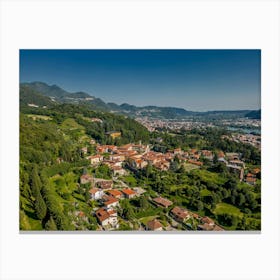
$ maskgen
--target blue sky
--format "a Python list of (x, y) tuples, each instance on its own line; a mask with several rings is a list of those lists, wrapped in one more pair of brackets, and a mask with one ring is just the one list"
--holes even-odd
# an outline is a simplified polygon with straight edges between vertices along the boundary
[(194, 111), (250, 109), (259, 109), (261, 94), (261, 50), (256, 50), (20, 50), (20, 82), (41, 81), (51, 85), (55, 84), (70, 92), (83, 91), (100, 98), (107, 102), (114, 102), (118, 104), (127, 103), (139, 106), (150, 105), (179, 107)]

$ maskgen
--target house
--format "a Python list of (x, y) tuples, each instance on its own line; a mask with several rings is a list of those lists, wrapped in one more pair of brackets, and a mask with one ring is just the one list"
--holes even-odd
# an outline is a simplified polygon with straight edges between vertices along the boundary
[(238, 153), (226, 153), (226, 156), (229, 161), (232, 160), (239, 160), (240, 154)]
[(95, 200), (99, 200), (103, 198), (102, 197), (104, 196), (104, 191), (101, 189), (97, 188), (93, 188), (89, 190), (89, 191), (91, 198), (91, 199)]
[(124, 197), (130, 199), (136, 196), (137, 195), (136, 192), (128, 188), (127, 189), (123, 189), (122, 191), (124, 195)]
[(261, 172), (261, 169), (259, 168), (255, 168), (251, 171), (252, 173), (252, 174), (256, 175)]
[(114, 210), (113, 209), (107, 210), (103, 208), (99, 208), (95, 213), (96, 217), (97, 217), (98, 221), (101, 225), (101, 226), (105, 228), (105, 229), (118, 228), (118, 219), (117, 212)]
[(177, 206), (175, 207), (171, 210), (171, 214), (174, 219), (179, 222), (183, 222), (190, 217), (190, 215), (188, 211), (187, 210)]
[(113, 172), (113, 176), (118, 176), (116, 175), (123, 176), (127, 174), (126, 170), (119, 166), (112, 166), (111, 168)]
[(217, 154), (217, 158), (220, 159), (224, 159), (225, 155), (223, 151), (219, 151)]
[(92, 175), (87, 174), (83, 174), (80, 178), (80, 182), (81, 184), (92, 183), (94, 182), (94, 179)]
[(174, 154), (175, 155), (179, 155), (183, 154), (183, 150), (182, 152), (181, 148), (176, 148), (176, 150), (175, 148), (173, 152)]
[(133, 148), (132, 144), (127, 144), (122, 146), (121, 146), (117, 149), (120, 151), (131, 151)]
[(198, 230), (209, 231), (213, 230), (213, 226), (206, 223), (205, 224), (201, 224), (197, 226), (197, 228)]
[(109, 156), (109, 160), (112, 161), (120, 161), (121, 162), (125, 160), (125, 156), (122, 154), (116, 153), (118, 154), (113, 154)]
[(230, 159), (229, 164), (242, 167), (243, 168), (245, 168), (245, 163), (243, 161), (239, 160), (231, 160)]
[(145, 193), (147, 191), (140, 187), (135, 187), (134, 190), (136, 192), (136, 196), (139, 196)]
[(85, 158), (91, 161), (89, 162), (93, 165), (97, 164), (103, 161), (103, 156), (101, 155), (92, 155)]
[(117, 199), (118, 199), (122, 198), (123, 194), (122, 192), (118, 190), (112, 189), (113, 190), (108, 190), (107, 193), (111, 196)]
[(104, 201), (104, 205), (106, 209), (109, 209), (114, 208), (119, 206), (119, 200), (111, 196), (110, 195), (106, 201)]
[(251, 185), (255, 185), (256, 183), (256, 178), (254, 177), (248, 177), (248, 175), (245, 179), (245, 182)]
[(169, 162), (165, 160), (161, 160), (161, 161), (155, 163), (154, 166), (158, 169), (162, 171), (166, 171), (169, 170), (170, 166), (170, 162)]
[(202, 218), (201, 221), (203, 224), (207, 224), (211, 226), (214, 226), (215, 224), (215, 222), (210, 218), (206, 216)]
[(189, 163), (199, 166), (202, 166), (203, 164), (203, 162), (195, 160), (188, 160)]
[(167, 199), (160, 197), (156, 197), (158, 198), (154, 198), (153, 201), (159, 206), (163, 206), (161, 207), (167, 208), (173, 204), (173, 202)]
[(148, 222), (146, 228), (148, 230), (157, 231), (161, 231), (163, 230), (163, 226), (162, 225), (158, 220), (154, 219), (154, 220)]
[(111, 180), (99, 179), (95, 179), (96, 185), (98, 187), (103, 189), (103, 190), (107, 189), (111, 189), (113, 186), (113, 181)]
[(201, 153), (202, 156), (207, 159), (211, 161), (213, 160), (213, 155), (212, 151), (206, 150), (202, 150)]

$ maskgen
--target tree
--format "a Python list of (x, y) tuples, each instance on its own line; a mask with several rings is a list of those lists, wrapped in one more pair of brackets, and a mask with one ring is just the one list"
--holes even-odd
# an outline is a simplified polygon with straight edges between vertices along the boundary
[(52, 216), (50, 218), (45, 225), (45, 229), (48, 230), (57, 230), (57, 227), (54, 220)]
[(35, 200), (34, 205), (35, 203), (35, 211), (38, 218), (38, 219), (42, 220), (46, 215), (47, 211), (47, 208), (44, 200), (41, 194), (40, 190), (42, 186), (42, 184), (39, 176), (38, 173), (37, 165), (35, 165), (32, 171), (31, 180), (31, 184), (32, 194)]
[(202, 211), (204, 208), (204, 206), (202, 202), (200, 201), (198, 201), (197, 204), (197, 209), (198, 211)]
[(139, 203), (140, 201), (140, 206), (142, 209), (146, 209), (150, 206), (149, 205), (147, 198), (145, 196), (141, 196), (140, 199)]

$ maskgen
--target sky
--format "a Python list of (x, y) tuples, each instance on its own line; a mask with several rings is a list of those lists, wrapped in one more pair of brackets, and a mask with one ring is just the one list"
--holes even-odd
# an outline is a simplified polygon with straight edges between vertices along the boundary
[(40, 81), (51, 85), (55, 84), (70, 92), (84, 91), (107, 102), (114, 102), (118, 104), (126, 103), (138, 106), (153, 105), (178, 107), (193, 111), (224, 110), (252, 110), (260, 108), (261, 96), (261, 50), (255, 50), (20, 50), (20, 82), (27, 82)]

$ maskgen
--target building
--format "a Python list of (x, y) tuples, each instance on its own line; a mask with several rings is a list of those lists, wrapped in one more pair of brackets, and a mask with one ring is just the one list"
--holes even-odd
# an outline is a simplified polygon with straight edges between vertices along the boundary
[(87, 174), (83, 174), (80, 178), (80, 182), (81, 184), (92, 183), (94, 182), (94, 179), (92, 175)]
[(157, 231), (161, 231), (163, 230), (163, 226), (162, 225), (158, 220), (154, 219), (154, 220), (148, 222), (146, 228), (148, 230)]
[(103, 161), (103, 156), (101, 155), (92, 155), (85, 158), (91, 161), (89, 162), (93, 165), (100, 163)]
[(171, 216), (177, 221), (182, 223), (183, 222), (187, 219), (190, 218), (190, 215), (188, 211), (187, 210), (177, 206), (175, 207), (171, 210)]
[(99, 223), (100, 223), (103, 228), (108, 229), (116, 229), (119, 227), (118, 223), (118, 219), (117, 212), (114, 210), (113, 209), (107, 210), (103, 208), (99, 208), (95, 213)]
[(214, 226), (215, 224), (215, 222), (210, 218), (206, 216), (202, 218), (201, 221), (203, 224), (207, 224), (211, 226)]
[(107, 193), (111, 196), (117, 199), (119, 199), (123, 197), (123, 193), (122, 192), (118, 190), (112, 189), (113, 190), (108, 190)]
[(119, 200), (111, 196), (110, 195), (106, 201), (104, 201), (104, 205), (106, 209), (111, 209), (117, 207), (119, 207)]
[(101, 189), (97, 188), (93, 188), (89, 190), (89, 191), (91, 198), (91, 199), (95, 200), (99, 200), (103, 198), (102, 197), (104, 196), (104, 191)]
[(96, 185), (98, 187), (104, 190), (107, 189), (111, 189), (113, 186), (113, 181), (111, 180), (99, 179), (95, 179)]
[(124, 197), (130, 199), (136, 196), (138, 194), (136, 192), (130, 189), (123, 189), (122, 191), (124, 195)]
[(245, 179), (245, 182), (251, 185), (255, 185), (256, 183), (256, 178), (255, 177), (251, 177), (247, 176)]
[(167, 199), (160, 197), (156, 197), (158, 198), (154, 198), (153, 200), (157, 205), (162, 207), (167, 208), (173, 204), (173, 202)]
[(127, 174), (127, 173), (125, 169), (119, 166), (112, 166), (111, 168), (113, 172), (113, 176), (118, 176), (116, 175), (123, 176)]

